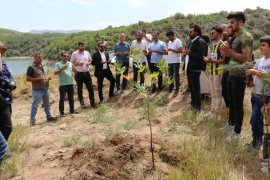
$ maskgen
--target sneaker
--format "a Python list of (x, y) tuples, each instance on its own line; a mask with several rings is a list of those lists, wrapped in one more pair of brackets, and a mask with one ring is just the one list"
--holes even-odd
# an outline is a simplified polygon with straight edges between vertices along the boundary
[(121, 91), (120, 89), (116, 91), (115, 94), (118, 95), (122, 92)]
[(261, 162), (261, 166), (268, 166), (268, 162)]
[(269, 173), (269, 167), (267, 166), (265, 166), (261, 168), (261, 172), (265, 173)]
[(220, 133), (221, 132), (232, 130), (234, 129), (234, 126), (227, 124), (223, 127), (221, 128), (219, 128)]
[(30, 121), (30, 126), (32, 126), (36, 125), (36, 123), (32, 121)]
[(128, 92), (124, 89), (121, 91), (124, 93)]
[(47, 122), (52, 122), (57, 120), (57, 118), (55, 117), (51, 117), (47, 119)]
[(105, 104), (106, 103), (106, 99), (105, 101), (104, 99), (100, 101), (99, 104)]
[(228, 137), (227, 135), (226, 141), (228, 142), (232, 142), (233, 141), (241, 138), (241, 134), (239, 134), (233, 131), (232, 134), (231, 133)]

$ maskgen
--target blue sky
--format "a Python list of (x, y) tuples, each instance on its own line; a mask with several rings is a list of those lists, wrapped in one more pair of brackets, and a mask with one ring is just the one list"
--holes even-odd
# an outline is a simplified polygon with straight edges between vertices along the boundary
[(179, 12), (186, 14), (206, 14), (216, 12), (223, 10), (228, 11), (244, 10), (246, 8), (254, 9), (259, 6), (263, 8), (270, 9), (270, 0), (222, 0), (224, 1), (216, 0), (215, 1), (209, 0), (134, 0), (1, 0), (1, 14), (0, 27), (26, 32), (34, 29), (39, 30), (49, 29), (52, 30), (93, 30), (102, 29), (110, 25), (114, 26), (127, 25), (140, 21), (146, 21), (148, 22), (164, 18)]

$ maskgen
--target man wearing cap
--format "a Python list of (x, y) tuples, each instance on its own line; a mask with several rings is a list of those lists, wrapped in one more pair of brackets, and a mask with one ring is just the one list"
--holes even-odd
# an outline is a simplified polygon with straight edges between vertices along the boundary
[(3, 56), (5, 56), (7, 49), (4, 43), (0, 42), (0, 79), (1, 83), (0, 90), (0, 130), (6, 141), (8, 140), (9, 136), (12, 131), (12, 126), (11, 115), (12, 111), (11, 107), (12, 101), (12, 91), (16, 88), (15, 81), (8, 68), (6, 64), (2, 59)]
[(42, 57), (41, 53), (36, 53), (34, 58), (34, 62), (33, 65), (29, 66), (27, 70), (26, 77), (27, 81), (32, 83), (32, 96), (33, 100), (31, 110), (30, 121), (30, 125), (35, 125), (36, 120), (35, 118), (40, 100), (42, 99), (43, 101), (44, 110), (46, 115), (47, 122), (55, 121), (57, 119), (51, 115), (50, 108), (50, 104), (49, 100), (50, 96), (49, 86), (49, 82), (51, 79), (46, 68), (42, 63)]
[(110, 98), (114, 96), (114, 89), (116, 80), (115, 79), (110, 69), (109, 65), (111, 61), (109, 58), (109, 54), (105, 51), (106, 47), (106, 44), (98, 44), (98, 46), (99, 50), (94, 54), (92, 59), (93, 59), (92, 63), (95, 67), (95, 71), (94, 74), (97, 78), (98, 86), (98, 91), (99, 95), (100, 103), (104, 103), (105, 102), (103, 96), (103, 82), (104, 78), (108, 79), (110, 82), (109, 96)]
[(82, 108), (85, 109), (86, 107), (84, 103), (83, 90), (83, 85), (84, 83), (88, 91), (91, 107), (96, 108), (94, 96), (94, 93), (92, 81), (89, 70), (89, 64), (90, 66), (92, 60), (89, 52), (85, 50), (85, 45), (83, 42), (79, 42), (78, 45), (78, 50), (77, 50), (74, 52), (73, 53), (70, 60), (73, 65), (75, 69), (75, 80), (77, 84), (77, 87), (78, 97)]

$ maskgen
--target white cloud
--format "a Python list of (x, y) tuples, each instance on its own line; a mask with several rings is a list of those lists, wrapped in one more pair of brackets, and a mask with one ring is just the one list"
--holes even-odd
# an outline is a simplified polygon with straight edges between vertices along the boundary
[(85, 5), (91, 6), (96, 5), (96, 4), (95, 0), (71, 0), (72, 3), (75, 3)]

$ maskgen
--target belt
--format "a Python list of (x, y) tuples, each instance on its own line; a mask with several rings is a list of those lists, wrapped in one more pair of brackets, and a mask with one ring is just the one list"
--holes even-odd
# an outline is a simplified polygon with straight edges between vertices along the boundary
[(85, 72), (77, 72), (77, 74), (89, 74), (89, 71)]

